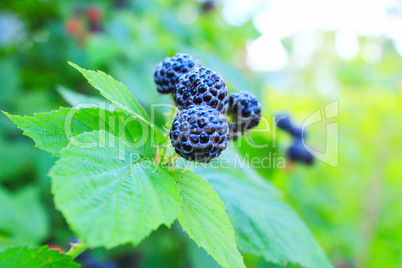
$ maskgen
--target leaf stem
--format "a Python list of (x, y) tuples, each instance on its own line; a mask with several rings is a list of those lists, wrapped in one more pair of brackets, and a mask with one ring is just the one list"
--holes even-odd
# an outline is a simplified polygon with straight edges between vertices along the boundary
[(73, 260), (85, 251), (88, 247), (84, 244), (80, 242), (76, 243), (70, 243), (71, 247), (67, 253), (64, 253), (69, 256), (73, 259)]

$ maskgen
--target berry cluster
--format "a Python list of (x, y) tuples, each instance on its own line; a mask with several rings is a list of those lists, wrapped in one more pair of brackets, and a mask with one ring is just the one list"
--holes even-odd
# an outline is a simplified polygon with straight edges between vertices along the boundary
[[(172, 124), (170, 135), (171, 142), (178, 154), (187, 160), (207, 163), (221, 154), (226, 148), (230, 136), (229, 129), (231, 133), (243, 133), (259, 124), (260, 116), (260, 106), (257, 99), (249, 93), (243, 92), (231, 95), (231, 103), (228, 108), (229, 97), (228, 90), (224, 81), (218, 73), (201, 65), (199, 61), (187, 54), (180, 53), (171, 58), (167, 58), (162, 62), (158, 64), (154, 75), (154, 79), (158, 92), (162, 94), (172, 94), (175, 103), (180, 111), (176, 116)], [(226, 110), (236, 120), (229, 125), (225, 116)]]
[(314, 157), (305, 147), (303, 143), (303, 137), (307, 135), (302, 128), (295, 127), (292, 123), (289, 115), (285, 114), (275, 116), (277, 117), (276, 123), (277, 127), (281, 129), (290, 134), (293, 138), (293, 142), (291, 146), (287, 150), (287, 156), (291, 161), (304, 163), (310, 165), (314, 163)]

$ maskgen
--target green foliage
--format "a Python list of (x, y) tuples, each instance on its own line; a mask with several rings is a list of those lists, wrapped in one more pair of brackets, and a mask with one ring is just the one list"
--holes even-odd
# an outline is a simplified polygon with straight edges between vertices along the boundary
[(135, 143), (140, 140), (145, 141), (142, 149), (138, 149), (144, 151), (151, 150), (152, 131), (145, 122), (134, 118), (121, 111), (111, 112), (107, 110), (92, 108), (75, 109), (65, 108), (61, 108), (53, 112), (37, 114), (33, 117), (24, 116), (26, 117), (16, 116), (5, 113), (15, 124), (25, 132), (23, 133), (35, 141), (38, 148), (48, 151), (55, 155), (59, 155), (61, 149), (65, 148), (69, 143), (71, 138), (85, 132), (90, 132), (94, 130), (105, 130), (124, 139), (130, 143)]
[[(225, 211), (225, 202), (236, 231), (236, 236), (240, 247), (244, 252), (263, 257), (268, 261), (281, 264), (291, 262), (313, 267), (329, 267), (329, 263), (310, 232), (293, 211), (276, 197), (278, 192), (271, 186), (262, 182), (257, 183), (259, 177), (250, 172), (246, 173), (230, 169), (221, 172), (215, 171), (207, 177), (220, 194), (223, 202), (207, 181), (192, 172), (178, 169), (169, 170), (158, 162), (157, 147), (151, 135), (142, 133), (153, 125), (136, 113), (142, 113), (139, 104), (123, 85), (104, 73), (84, 70), (75, 65), (96, 88), (118, 108), (124, 110), (112, 112), (108, 110), (93, 108), (70, 109), (65, 108), (49, 113), (37, 114), (33, 117), (12, 116), (6, 113), (24, 132), (36, 142), (39, 148), (47, 150), (60, 157), (51, 171), (52, 189), (56, 206), (64, 215), (70, 227), (84, 243), (80, 247), (102, 247), (109, 248), (128, 243), (136, 245), (162, 224), (170, 226), (176, 218), (188, 235), (223, 267), (244, 267), (243, 258), (237, 248), (234, 229)], [(70, 96), (77, 97), (65, 90)]]
[(56, 89), (63, 98), (65, 100), (73, 107), (75, 106), (79, 106), (79, 108), (93, 108), (91, 107), (99, 108), (101, 104), (105, 103), (104, 104), (105, 109), (111, 107), (109, 106), (110, 102), (103, 98), (99, 97), (91, 96), (78, 93), (72, 90), (62, 86), (60, 86)]
[(9, 181), (13, 179), (17, 181), (24, 178), (19, 177), (22, 173), (34, 166), (36, 152), (29, 149), (33, 144), (28, 141), (10, 143), (3, 139), (0, 134), (0, 146), (1, 150), (0, 157), (0, 163), (5, 163), (1, 169), (0, 177), (0, 181)]
[(78, 268), (81, 266), (77, 263), (74, 263), (70, 257), (60, 253), (57, 251), (48, 249), (47, 246), (44, 246), (39, 248), (33, 249), (23, 247), (17, 248), (13, 248), (0, 252), (0, 267), (7, 268), (30, 267), (58, 268)]
[[(319, 242), (332, 260), (340, 260), (354, 264), (365, 262), (368, 267), (380, 267), (384, 265), (394, 267), (400, 265), (401, 248), (396, 246), (395, 239), (402, 236), (400, 229), (393, 227), (398, 226), (402, 204), (398, 192), (402, 183), (397, 174), (399, 169), (401, 141), (397, 125), (400, 125), (401, 103), (402, 97), (399, 93), (383, 90), (365, 90), (362, 98), (363, 91), (351, 91), (344, 89), (339, 97), (340, 101), (339, 134), (339, 166), (334, 168), (318, 161), (316, 168), (310, 169), (299, 166), (287, 172), (285, 178), (271, 178), (282, 185), (288, 201), (314, 232)], [(275, 91), (265, 99), (273, 111), (288, 110), (292, 114), (298, 114), (300, 118), (307, 117), (312, 111), (324, 106), (328, 102), (311, 96), (303, 96)], [(318, 150), (325, 151), (325, 138), (322, 134), (329, 120), (310, 126), (307, 141)], [(394, 211), (390, 215), (387, 211)]]
[(221, 266), (209, 255), (208, 255), (204, 249), (199, 247), (198, 246), (195, 242), (191, 241), (188, 243), (187, 250), (187, 254), (189, 255), (189, 259), (191, 264), (191, 267), (198, 268), (218, 268)]
[[(265, 117), (286, 109), (299, 124), (310, 114), (336, 99), (340, 100), (340, 165), (334, 169), (318, 161), (314, 167), (308, 169), (301, 166), (281, 168), (272, 164), (271, 168), (253, 167), (263, 179), (248, 169), (219, 171), (215, 174), (201, 171), (195, 172), (207, 178), (224, 202), (247, 267), (300, 267), (300, 264), (284, 263), (286, 250), (278, 251), (278, 265), (265, 260), (279, 249), (286, 249), (280, 243), (282, 238), (299, 242), (286, 236), (275, 236), (269, 244), (274, 250), (267, 250), (267, 244), (258, 243), (257, 236), (245, 234), (248, 230), (239, 226), (244, 221), (258, 220), (257, 227), (264, 227), (262, 235), (268, 234), (273, 222), (281, 222), (276, 215), (266, 215), (273, 205), (282, 207), (292, 215), (288, 203), (311, 229), (335, 266), (372, 267), (401, 267), (401, 228), (399, 228), (402, 208), (400, 199), (401, 141), (398, 127), (401, 123), (401, 96), (400, 92), (402, 61), (391, 40), (386, 37), (359, 37), (360, 51), (366, 50), (366, 45), (377, 44), (382, 55), (377, 62), (366, 62), (362, 54), (349, 61), (342, 61), (333, 49), (336, 32), (317, 32), (292, 36), (282, 40), (289, 54), (289, 67), (282, 71), (265, 73), (251, 73), (246, 65), (246, 40), (256, 40), (260, 35), (251, 20), (241, 26), (228, 25), (222, 17), (222, 8), (219, 3), (214, 10), (204, 14), (196, 1), (125, 1), (125, 8), (114, 8), (113, 3), (124, 1), (95, 0), (90, 2), (63, 0), (57, 1), (22, 0), (18, 1), (0, 1), (0, 15), (16, 15), (23, 23), (20, 39), (10, 45), (2, 43), (4, 35), (0, 28), (0, 71), (2, 78), (0, 85), (0, 109), (15, 114), (32, 116), (28, 119), (12, 116), (45, 146), (51, 148), (57, 157), (70, 140), (56, 133), (60, 126), (64, 131), (63, 116), (50, 123), (63, 108), (52, 113), (33, 116), (34, 112), (48, 112), (66, 105), (55, 90), (60, 84), (67, 87), (58, 90), (66, 101), (78, 111), (72, 121), (77, 131), (71, 137), (101, 129), (123, 140), (137, 135), (137, 124), (148, 125), (150, 136), (154, 126), (161, 131), (156, 131), (158, 145), (150, 144), (148, 153), (143, 150), (143, 155), (159, 154), (165, 132), (159, 127), (168, 120), (161, 112), (154, 113), (151, 126), (146, 122), (123, 110), (102, 97), (93, 96), (96, 92), (77, 71), (66, 64), (67, 59), (83, 67), (103, 71), (123, 82), (138, 101), (150, 113), (150, 104), (171, 104), (170, 96), (157, 96), (151, 75), (160, 60), (177, 52), (187, 52), (198, 58), (225, 78), (230, 91), (249, 90), (259, 96)], [(55, 158), (32, 147), (34, 143), (22, 135), (6, 116), (0, 115), (0, 248), (28, 244), (33, 246), (43, 243), (66, 245), (74, 236), (59, 212), (54, 208), (53, 197), (49, 192), (50, 179), (46, 175)], [(126, 246), (107, 251), (103, 249), (99, 253), (103, 259), (113, 259), (124, 251), (141, 260), (134, 264), (141, 267), (177, 266), (211, 267), (218, 264), (194, 243), (188, 248), (188, 236), (173, 224), (173, 228), (160, 228), (136, 247)], [(65, 32), (67, 22), (81, 9), (95, 4), (103, 8), (102, 33), (88, 33), (81, 40)], [(234, 144), (242, 156), (261, 160), (272, 152), (277, 155), (272, 160), (278, 160), (283, 156), (289, 141), (278, 131), (278, 147), (271, 148), (270, 133), (250, 133), (255, 145), (270, 144), (268, 148), (257, 149), (251, 141), (243, 139)], [(323, 149), (325, 126), (324, 122), (308, 128), (307, 142), (316, 148)], [(118, 115), (131, 122), (126, 124), (133, 134), (118, 131), (109, 124), (110, 119)], [(317, 51), (309, 50), (300, 62), (300, 41), (306, 41), (316, 40)], [(120, 88), (116, 81), (96, 72), (88, 71), (99, 87), (105, 82)], [(298, 247), (291, 256), (299, 263), (309, 263), (312, 253), (302, 258), (298, 255), (302, 250)], [(259, 203), (242, 218), (238, 218), (254, 199), (262, 200), (266, 207)], [(189, 12), (196, 17), (195, 23), (185, 24), (180, 20)], [(115, 99), (116, 104), (128, 106), (131, 99), (125, 92), (125, 100)], [(34, 122), (42, 126), (47, 121), (50, 129), (45, 129), (43, 138)], [(95, 122), (104, 117), (106, 122), (104, 127)], [(36, 192), (18, 200), (23, 192)], [(43, 215), (45, 224), (41, 224), (36, 215)], [(87, 120), (90, 127), (85, 127), (80, 119)], [(108, 92), (109, 97), (119, 98), (114, 92)], [(256, 216), (256, 208), (263, 211)], [(251, 256), (252, 252), (261, 257)], [(89, 110), (83, 108), (103, 108)], [(100, 250), (91, 250), (91, 254)]]
[[(168, 173), (153, 163), (154, 153), (146, 154), (131, 146), (123, 140), (104, 131), (81, 134), (73, 139), (70, 146), (61, 152), (61, 158), (52, 169), (50, 175), (52, 179), (52, 192), (54, 193), (56, 206), (62, 211), (71, 227), (86, 244), (91, 247), (104, 246), (108, 248), (129, 242), (136, 245), (146, 237), (161, 224), (169, 225), (173, 222), (180, 210), (181, 198), (178, 191), (178, 187)], [(83, 144), (95, 144), (96, 148), (84, 148)], [(104, 146), (111, 142), (116, 145), (112, 147)]]
[(110, 101), (117, 107), (132, 114), (132, 115), (144, 120), (149, 120), (149, 116), (144, 109), (138, 102), (135, 98), (129, 91), (126, 86), (116, 80), (110, 76), (100, 71), (95, 72), (95, 71), (86, 70), (76, 65), (77, 64), (70, 63), (71, 67), (72, 66), (82, 73), (92, 86), (99, 90), (102, 95), (103, 96)]
[(225, 267), (245, 267), (242, 260), (242, 256), (237, 249), (233, 228), (225, 212), (225, 207), (217, 194), (212, 189), (209, 183), (192, 172), (178, 170), (172, 174), (180, 188), (180, 192), (183, 198), (183, 205), (180, 213), (178, 219), (182, 227), (197, 244), (205, 249), (207, 253), (211, 254), (219, 264)]
[(147, 113), (137, 100), (130, 92), (127, 87), (110, 76), (100, 71), (95, 72), (95, 71), (86, 70), (70, 62), (73, 67), (80, 71), (89, 82), (90, 84), (100, 91), (101, 95), (114, 104), (118, 108), (129, 113), (133, 116), (145, 122), (153, 127), (158, 139), (163, 139), (162, 135), (158, 129), (149, 121), (150, 119)]
[(212, 185), (223, 201), (234, 226), (239, 247), (244, 253), (247, 253), (265, 258), (267, 261), (284, 265), (288, 262), (300, 264), (305, 267), (332, 267), (312, 234), (294, 211), (286, 204), (277, 197), (277, 192), (266, 182), (260, 179), (256, 180), (246, 179), (246, 174), (236, 171), (231, 172), (226, 170), (222, 171), (211, 169), (201, 173)]
[(0, 92), (2, 92), (1, 96), (0, 97), (0, 105), (4, 105), (12, 100), (13, 94), (14, 93), (15, 94), (18, 89), (20, 81), (19, 82), (18, 74), (18, 70), (16, 64), (15, 58), (9, 57), (11, 58), (0, 59), (0, 73), (8, 75), (4, 76), (3, 81), (0, 85)]
[[(262, 164), (255, 165), (254, 169), (260, 174), (264, 177), (269, 178), (279, 169), (277, 168), (283, 168), (284, 165), (284, 161), (281, 162), (276, 156), (277, 154), (277, 145), (269, 137), (270, 134), (264, 129), (264, 132), (262, 133), (252, 131), (248, 133), (249, 137), (243, 136), (236, 141), (236, 147), (239, 152), (243, 157), (251, 166), (253, 160), (258, 159)], [(269, 126), (264, 126), (269, 130), (270, 130)], [(261, 122), (261, 126), (264, 122)], [(262, 131), (259, 128), (258, 131)]]
[(37, 187), (27, 187), (13, 194), (2, 188), (0, 188), (0, 249), (12, 246), (31, 245), (41, 242), (47, 237), (49, 230), (48, 218), (44, 207), (40, 199), (40, 194)]

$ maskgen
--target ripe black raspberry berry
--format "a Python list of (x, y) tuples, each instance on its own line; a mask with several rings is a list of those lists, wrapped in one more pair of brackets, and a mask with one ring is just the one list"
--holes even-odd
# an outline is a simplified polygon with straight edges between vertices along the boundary
[(250, 93), (245, 91), (242, 91), (238, 93), (232, 93), (229, 97), (229, 103), (228, 114), (230, 114), (234, 117), (234, 121), (237, 127), (238, 131), (242, 132), (242, 133), (253, 128), (259, 124), (261, 116), (261, 108), (260, 104), (258, 100), (255, 96)]
[(186, 109), (193, 104), (198, 105), (204, 104), (213, 108), (222, 113), (225, 111), (228, 100), (228, 91), (224, 81), (219, 74), (205, 67), (196, 67), (189, 72), (181, 76), (176, 83), (176, 89), (174, 93), (174, 100), (179, 109)]
[(179, 112), (174, 119), (170, 132), (170, 136), (171, 142), (178, 154), (187, 160), (199, 162), (209, 162), (214, 158), (218, 157), (227, 146), (229, 131), (228, 123), (224, 115), (220, 114), (217, 110), (205, 105), (193, 105)]
[(314, 162), (314, 157), (304, 146), (301, 138), (296, 138), (293, 143), (288, 149), (287, 151), (287, 155), (289, 159), (295, 162), (299, 162), (304, 163), (308, 165), (312, 165)]
[(177, 80), (181, 75), (186, 73), (194, 67), (201, 66), (201, 62), (195, 59), (191, 56), (187, 54), (183, 53), (179, 53), (171, 58), (167, 57), (162, 62), (157, 65), (154, 75), (154, 80), (157, 87), (157, 91), (162, 94), (166, 94), (173, 93), (175, 89), (175, 84)]

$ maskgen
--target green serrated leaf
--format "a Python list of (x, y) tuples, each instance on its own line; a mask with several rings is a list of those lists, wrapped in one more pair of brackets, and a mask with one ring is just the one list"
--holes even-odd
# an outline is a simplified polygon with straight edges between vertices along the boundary
[(49, 250), (47, 246), (43, 246), (35, 249), (26, 248), (26, 247), (13, 248), (0, 252), (0, 267), (5, 268), (37, 267), (56, 268), (78, 268), (81, 266), (77, 263), (74, 263), (71, 257), (54, 250)]
[(134, 115), (145, 120), (149, 121), (149, 117), (145, 110), (138, 102), (135, 98), (129, 91), (125, 85), (119, 82), (112, 77), (100, 71), (93, 71), (84, 69), (73, 63), (69, 62), (69, 64), (75, 68), (84, 75), (84, 76), (89, 82), (93, 86), (100, 91), (101, 95), (112, 102), (117, 107)]
[(142, 154), (150, 158), (155, 157), (155, 151), (152, 147), (153, 134), (151, 128), (144, 122), (134, 118), (122, 111), (111, 112), (107, 110), (92, 108), (75, 109), (71, 108), (61, 108), (58, 110), (46, 113), (35, 114), (34, 117), (11, 115), (4, 112), (19, 128), (23, 130), (25, 135), (30, 137), (35, 141), (38, 148), (48, 151), (59, 157), (60, 150), (66, 147), (73, 137), (85, 132), (90, 132), (94, 130), (106, 130), (113, 134), (135, 145)]
[(69, 64), (81, 72), (88, 81), (93, 86), (100, 91), (101, 95), (113, 103), (116, 107), (125, 111), (137, 118), (144, 121), (152, 127), (153, 127), (158, 141), (163, 141), (164, 137), (162, 133), (162, 128), (159, 126), (155, 126), (153, 122), (151, 122), (149, 116), (143, 107), (139, 103), (136, 99), (129, 91), (126, 86), (112, 77), (100, 71), (96, 71), (86, 70), (80, 67), (73, 63), (69, 62)]
[[(177, 185), (169, 173), (158, 166), (150, 159), (140, 154), (138, 150), (122, 140), (104, 131), (96, 131), (91, 133), (85, 133), (75, 137), (67, 148), (61, 151), (61, 157), (51, 170), (50, 175), (52, 179), (52, 190), (54, 194), (56, 207), (63, 213), (70, 226), (83, 241), (90, 247), (104, 246), (108, 248), (127, 243), (137, 244), (162, 224), (169, 225), (174, 221), (180, 209), (182, 200)], [(96, 148), (81, 148), (72, 144), (89, 144), (98, 143)], [(103, 140), (108, 145), (113, 141), (115, 146), (103, 146), (99, 142)]]
[(239, 247), (243, 252), (262, 257), (271, 262), (283, 265), (288, 262), (299, 264), (306, 267), (332, 267), (321, 248), (308, 228), (294, 211), (292, 208), (276, 197), (275, 193), (268, 189), (272, 188), (267, 183), (262, 180), (258, 182), (247, 179), (243, 176), (234, 175), (233, 171), (229, 170), (215, 170), (200, 171), (200, 174), (209, 181), (222, 199), (227, 208), (227, 212), (230, 217), (236, 232), (236, 236)]
[(0, 249), (3, 248), (15, 246), (30, 245), (35, 245), (41, 242), (48, 235), (49, 227), (46, 211), (40, 201), (40, 194), (37, 188), (31, 187), (27, 187), (13, 194), (0, 187)]
[(112, 105), (109, 101), (103, 98), (99, 97), (91, 96), (82, 94), (62, 86), (58, 86), (57, 90), (64, 100), (69, 103), (72, 107), (79, 105), (81, 109), (82, 108), (101, 108), (99, 104), (104, 104), (106, 110), (109, 106), (107, 105)]
[(225, 212), (225, 206), (213, 190), (207, 181), (190, 171), (179, 171), (171, 173), (180, 188), (180, 192), (183, 198), (183, 208), (179, 215), (178, 219), (182, 227), (197, 244), (205, 249), (218, 263), (224, 267), (245, 267), (243, 263), (243, 259), (236, 245), (233, 228)]
[(190, 267), (195, 268), (218, 268), (222, 267), (211, 257), (213, 256), (208, 255), (205, 250), (197, 245), (194, 241), (190, 240), (187, 244), (187, 248), (186, 250), (190, 264)]
[[(261, 160), (263, 164), (259, 165), (253, 165), (253, 168), (262, 176), (266, 178), (271, 178), (273, 174), (279, 170), (280, 165), (284, 165), (284, 162), (279, 162), (281, 159), (274, 156), (278, 153), (278, 145), (274, 144), (274, 142), (267, 133), (251, 132), (247, 134), (251, 136), (244, 136), (244, 135), (235, 142), (236, 147), (238, 151), (242, 155), (244, 160), (249, 162), (257, 159)], [(251, 162), (249, 165), (252, 166)]]

